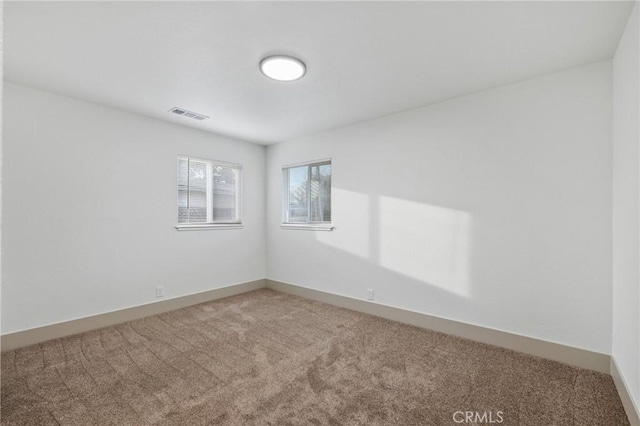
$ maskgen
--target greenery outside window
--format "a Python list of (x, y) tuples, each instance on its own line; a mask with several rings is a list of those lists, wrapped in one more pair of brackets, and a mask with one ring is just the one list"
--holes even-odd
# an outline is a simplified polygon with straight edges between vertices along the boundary
[(283, 227), (310, 229), (332, 229), (331, 224), (331, 178), (332, 174), (331, 159), (312, 162), (283, 167), (284, 195)]

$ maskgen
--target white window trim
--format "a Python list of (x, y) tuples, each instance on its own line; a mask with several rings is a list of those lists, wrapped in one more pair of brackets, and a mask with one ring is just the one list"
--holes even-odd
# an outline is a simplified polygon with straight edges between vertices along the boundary
[(202, 223), (200, 224), (179, 224), (174, 227), (179, 231), (205, 230), (212, 229), (240, 229), (245, 226), (241, 223)]
[(331, 223), (327, 222), (319, 223), (316, 224), (312, 223), (306, 224), (308, 223), (282, 223), (281, 226), (282, 229), (291, 229), (304, 230), (327, 231), (331, 231), (335, 229), (335, 228)]
[[(175, 225), (175, 229), (179, 231), (207, 230), (222, 229), (242, 229), (244, 226), (242, 219), (242, 202), (244, 190), (243, 174), (242, 172), (243, 166), (240, 164), (196, 157), (192, 157), (187, 155), (178, 155), (176, 159), (185, 159), (207, 163), (207, 172), (211, 173), (210, 168), (214, 165), (230, 168), (234, 168), (239, 170), (237, 187), (239, 192), (236, 197), (236, 207), (240, 221), (226, 222), (187, 223), (179, 223)], [(211, 207), (213, 202), (212, 197), (209, 197), (207, 208), (208, 221), (212, 211)], [(207, 192), (212, 191), (207, 180)], [(176, 192), (176, 205), (178, 205), (178, 195)]]
[[(307, 222), (303, 223), (293, 222), (287, 222), (289, 204), (288, 169), (298, 167), (327, 163), (332, 165), (331, 172), (333, 181), (333, 169), (332, 158), (325, 158), (322, 159), (291, 164), (282, 166), (283, 188), (282, 218), (281, 229), (299, 230), (322, 231), (331, 231), (336, 228), (332, 225), (332, 221), (324, 222)], [(287, 171), (286, 176), (285, 180), (285, 171)]]
[(322, 163), (330, 163), (332, 162), (332, 158), (323, 158), (325, 159), (320, 159), (316, 160), (297, 163), (294, 163), (281, 166), (283, 170), (285, 169), (297, 167), (310, 165)]

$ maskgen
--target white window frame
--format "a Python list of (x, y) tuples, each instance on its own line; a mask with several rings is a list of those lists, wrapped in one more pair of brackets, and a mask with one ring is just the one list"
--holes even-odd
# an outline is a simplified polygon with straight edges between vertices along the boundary
[[(290, 205), (289, 178), (289, 170), (293, 168), (307, 166), (310, 174), (311, 166), (316, 166), (328, 164), (332, 166), (331, 171), (332, 183), (333, 181), (333, 166), (331, 158), (323, 159), (286, 165), (282, 166), (283, 188), (282, 219), (281, 228), (286, 229), (311, 230), (320, 231), (331, 231), (335, 229), (331, 221), (319, 222), (289, 222)], [(331, 216), (333, 221), (333, 206), (331, 206)], [(311, 180), (309, 175), (308, 181), (310, 185)], [(309, 197), (309, 202), (311, 202), (310, 195)]]
[[(197, 223), (178, 223), (175, 227), (178, 231), (193, 230), (226, 229), (238, 229), (243, 228), (242, 215), (243, 184), (242, 173), (242, 165), (238, 164), (183, 155), (177, 155), (176, 166), (177, 168), (180, 160), (185, 160), (205, 163), (207, 168), (207, 177), (212, 176), (214, 166), (236, 169), (238, 171), (237, 175), (236, 190), (236, 208), (238, 221), (213, 221), (213, 188), (209, 179), (207, 179), (207, 222)], [(177, 186), (176, 197), (176, 220), (179, 216), (179, 189)], [(176, 176), (179, 177), (179, 169), (177, 169)]]

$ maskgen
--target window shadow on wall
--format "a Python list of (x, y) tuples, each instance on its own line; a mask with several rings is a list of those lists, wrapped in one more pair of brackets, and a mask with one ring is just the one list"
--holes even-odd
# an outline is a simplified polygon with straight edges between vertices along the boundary
[[(333, 232), (318, 232), (315, 237), (319, 242), (346, 252), (375, 264), (380, 267), (420, 282), (462, 297), (470, 297), (471, 293), (469, 269), (472, 228), (472, 218), (468, 212), (419, 202), (386, 196), (359, 193), (334, 187), (332, 196), (334, 208), (333, 215), (336, 228)], [(348, 206), (350, 212), (341, 212), (343, 206)]]

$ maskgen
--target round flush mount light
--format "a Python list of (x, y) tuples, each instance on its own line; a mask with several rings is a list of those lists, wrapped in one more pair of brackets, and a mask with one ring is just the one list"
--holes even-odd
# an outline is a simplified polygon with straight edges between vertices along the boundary
[(260, 61), (260, 71), (266, 76), (274, 80), (281, 81), (294, 81), (303, 77), (306, 72), (306, 67), (304, 63), (298, 59), (293, 57), (285, 56), (272, 56), (266, 57)]

